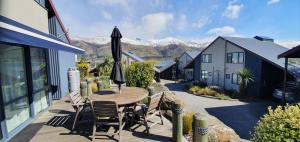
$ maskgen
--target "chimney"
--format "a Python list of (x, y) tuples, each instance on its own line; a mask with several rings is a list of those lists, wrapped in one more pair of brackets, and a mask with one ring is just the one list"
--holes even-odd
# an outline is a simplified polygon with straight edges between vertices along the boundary
[(271, 37), (261, 36), (255, 36), (254, 38), (261, 41), (265, 41), (274, 42), (274, 39), (270, 38)]

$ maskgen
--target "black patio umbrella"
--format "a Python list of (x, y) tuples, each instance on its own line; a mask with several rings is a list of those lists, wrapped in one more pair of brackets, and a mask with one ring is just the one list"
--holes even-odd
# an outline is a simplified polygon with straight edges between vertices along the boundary
[(112, 72), (110, 78), (110, 79), (114, 81), (114, 83), (118, 84), (119, 90), (120, 92), (121, 90), (121, 84), (125, 83), (125, 81), (122, 69), (121, 61), (122, 57), (122, 53), (121, 40), (122, 36), (118, 28), (116, 27), (115, 26), (111, 35), (111, 44), (112, 56), (114, 60), (114, 62)]

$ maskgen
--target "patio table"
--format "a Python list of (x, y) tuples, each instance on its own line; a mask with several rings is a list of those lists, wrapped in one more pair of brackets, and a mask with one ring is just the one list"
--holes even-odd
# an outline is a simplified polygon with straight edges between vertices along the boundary
[(121, 91), (121, 94), (119, 94), (117, 90), (109, 89), (100, 91), (90, 96), (90, 99), (93, 101), (98, 101), (96, 100), (103, 101), (116, 101), (116, 103), (120, 106), (124, 106), (133, 105), (141, 101), (148, 96), (148, 91), (142, 88), (132, 87), (123, 87)]

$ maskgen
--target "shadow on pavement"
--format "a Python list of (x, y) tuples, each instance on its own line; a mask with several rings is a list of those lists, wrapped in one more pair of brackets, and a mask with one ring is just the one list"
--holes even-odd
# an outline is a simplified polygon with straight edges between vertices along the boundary
[(250, 140), (249, 139), (251, 138), (251, 133), (253, 133), (255, 127), (260, 117), (267, 113), (267, 109), (269, 105), (273, 106), (277, 106), (272, 102), (268, 103), (264, 102), (260, 102), (258, 103), (253, 103), (242, 105), (232, 106), (228, 106), (211, 108), (207, 108), (205, 109), (209, 114), (214, 116), (216, 117), (225, 124), (233, 129), (241, 138)]

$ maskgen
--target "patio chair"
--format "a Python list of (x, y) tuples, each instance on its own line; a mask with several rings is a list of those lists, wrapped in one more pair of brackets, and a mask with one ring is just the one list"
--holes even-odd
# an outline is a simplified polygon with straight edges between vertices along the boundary
[(74, 121), (72, 126), (72, 130), (74, 130), (76, 124), (79, 118), (82, 111), (87, 107), (89, 107), (89, 104), (87, 104), (85, 99), (82, 98), (79, 92), (80, 91), (76, 91), (72, 92), (69, 94), (71, 101), (72, 106), (74, 109), (76, 113)]
[(120, 127), (113, 133), (105, 132), (107, 133), (97, 133), (100, 135), (118, 135), (119, 137), (119, 141), (121, 141), (121, 131), (123, 128), (125, 124), (125, 123), (122, 122), (124, 116), (123, 109), (124, 108), (120, 108), (119, 110), (117, 103), (113, 101), (91, 101), (91, 106), (93, 113), (94, 118), (93, 131), (92, 141), (96, 140), (95, 139), (96, 132), (97, 126), (116, 126)]
[[(133, 118), (131, 120), (131, 126), (135, 120), (137, 123), (145, 126), (147, 134), (150, 134), (149, 129), (155, 125), (159, 123), (159, 122), (150, 121), (150, 119), (154, 116), (159, 116), (160, 118), (161, 125), (163, 125), (163, 118), (160, 107), (162, 101), (163, 95), (164, 97), (163, 93), (158, 93), (148, 97), (148, 103), (144, 104), (137, 104), (135, 108), (134, 108), (135, 110), (133, 114)], [(149, 122), (153, 123), (149, 126)], [(136, 121), (134, 118), (138, 117)], [(137, 120), (140, 120), (141, 121), (137, 121)]]

